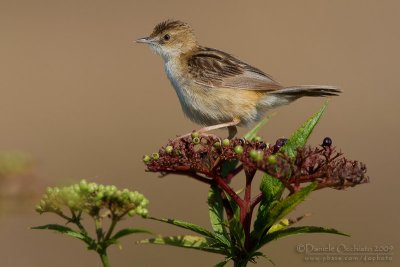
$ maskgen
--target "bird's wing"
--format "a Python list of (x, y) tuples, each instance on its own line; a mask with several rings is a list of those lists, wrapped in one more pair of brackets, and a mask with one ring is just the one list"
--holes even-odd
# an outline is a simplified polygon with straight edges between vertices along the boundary
[(253, 90), (268, 91), (274, 91), (283, 87), (279, 83), (273, 80), (270, 76), (258, 69), (247, 64), (224, 52), (209, 48), (201, 48), (200, 50), (190, 56), (187, 61), (190, 78), (199, 84), (213, 88), (227, 88)]

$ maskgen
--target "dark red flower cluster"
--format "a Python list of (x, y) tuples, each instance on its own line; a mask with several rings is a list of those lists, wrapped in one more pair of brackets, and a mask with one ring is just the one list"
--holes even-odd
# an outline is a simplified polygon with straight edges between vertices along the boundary
[(366, 174), (366, 165), (360, 162), (348, 160), (342, 156), (342, 152), (337, 152), (329, 137), (330, 142), (324, 141), (321, 146), (313, 148), (308, 146), (297, 149), (296, 157), (290, 157), (280, 149), (286, 144), (286, 139), (278, 139), (274, 145), (270, 145), (257, 138), (252, 141), (236, 138), (230, 140), (226, 139), (222, 140), (214, 135), (202, 135), (192, 134), (192, 136), (176, 139), (171, 141), (157, 153), (150, 156), (145, 156), (144, 160), (150, 172), (160, 172), (164, 174), (174, 173), (187, 175), (207, 183), (213, 184), (214, 178), (221, 178), (227, 182), (243, 169), (250, 173), (254, 173), (258, 170), (268, 173), (281, 181), (291, 193), (298, 191), (303, 183), (318, 182), (317, 189), (328, 187), (340, 189), (368, 182), (369, 178)]

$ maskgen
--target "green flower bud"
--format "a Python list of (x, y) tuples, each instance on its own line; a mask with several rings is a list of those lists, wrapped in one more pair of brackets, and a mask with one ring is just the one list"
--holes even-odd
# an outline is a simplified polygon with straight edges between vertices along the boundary
[(129, 198), (131, 202), (135, 202), (137, 195), (137, 193), (135, 192), (130, 192), (129, 194)]
[(79, 184), (81, 192), (82, 191), (87, 191), (88, 189), (88, 185), (87, 181), (83, 179), (84, 180), (81, 180)]
[(80, 185), (78, 184), (74, 184), (73, 186), (73, 190), (78, 193), (80, 192)]
[(192, 140), (193, 143), (195, 144), (199, 144), (200, 142), (200, 138), (198, 137), (194, 137)]
[(219, 141), (216, 142), (212, 145), (216, 148), (220, 148), (221, 146), (221, 142)]
[(98, 187), (93, 184), (95, 183), (92, 183), (88, 184), (88, 189), (87, 189), (89, 193), (93, 193), (97, 188)]
[(197, 132), (192, 132), (191, 137), (193, 138), (191, 139), (198, 138), (199, 137), (199, 133)]
[(38, 204), (35, 208), (35, 211), (39, 213), (42, 213), (43, 211), (42, 207), (39, 205)]
[(236, 147), (235, 145), (234, 152), (239, 155), (243, 154), (244, 149), (243, 148), (241, 145), (237, 145)]
[(166, 153), (170, 154), (171, 153), (173, 152), (173, 147), (171, 146), (167, 146), (165, 149)]
[(96, 197), (96, 199), (100, 200), (104, 197), (104, 193), (102, 192), (97, 192)]
[(140, 215), (143, 217), (147, 217), (148, 213), (148, 210), (147, 209), (143, 209)]
[(152, 157), (154, 160), (158, 160), (160, 156), (159, 155), (158, 153), (154, 153), (153, 152)]
[(136, 213), (135, 209), (133, 209), (128, 212), (128, 216), (132, 217), (132, 215), (133, 217)]
[(257, 142), (261, 142), (262, 140), (263, 139), (259, 136), (256, 136), (253, 140)]
[(262, 151), (253, 149), (254, 150), (251, 150), (249, 154), (252, 160), (257, 161), (259, 161), (263, 159), (263, 153)]
[(228, 139), (224, 139), (222, 142), (223, 146), (229, 146), (230, 144), (230, 140)]
[(151, 157), (149, 155), (145, 155), (143, 158), (143, 162), (146, 164), (151, 161)]
[(272, 165), (275, 165), (277, 162), (277, 156), (275, 155), (270, 155), (267, 159), (268, 163)]
[(117, 187), (115, 185), (111, 185), (110, 187), (110, 191), (115, 192), (117, 191)]

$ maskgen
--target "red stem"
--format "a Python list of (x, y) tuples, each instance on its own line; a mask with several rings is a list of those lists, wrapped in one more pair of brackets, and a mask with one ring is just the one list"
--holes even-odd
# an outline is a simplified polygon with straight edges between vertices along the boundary
[(237, 175), (237, 174), (243, 170), (243, 165), (240, 165), (232, 171), (225, 177), (224, 177), (226, 180), (231, 181), (233, 177)]
[(220, 188), (226, 192), (236, 203), (236, 204), (240, 207), (241, 211), (244, 206), (244, 202), (234, 191), (222, 178), (218, 176), (214, 176), (214, 180)]
[(260, 193), (255, 197), (251, 200), (250, 205), (250, 209), (254, 210), (255, 206), (259, 203), (261, 202), (261, 201), (264, 197), (264, 195), (262, 191), (261, 193)]

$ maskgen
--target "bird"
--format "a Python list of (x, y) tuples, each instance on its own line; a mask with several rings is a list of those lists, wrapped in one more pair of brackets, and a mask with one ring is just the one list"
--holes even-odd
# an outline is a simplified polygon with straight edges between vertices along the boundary
[(226, 52), (200, 45), (197, 41), (192, 27), (188, 23), (178, 20), (166, 20), (157, 24), (150, 35), (136, 40), (137, 43), (148, 44), (153, 51), (162, 57), (166, 74), (175, 90), (184, 113), (192, 122), (205, 126), (196, 132), (205, 133), (212, 130), (223, 128), (228, 128), (229, 138), (233, 138), (237, 133), (237, 127), (249, 127), (254, 123), (261, 120), (266, 112), (283, 105), (289, 104), (295, 100), (304, 96), (317, 97), (335, 96), (342, 92), (336, 86), (320, 85), (283, 86), (268, 74), (248, 64)]

